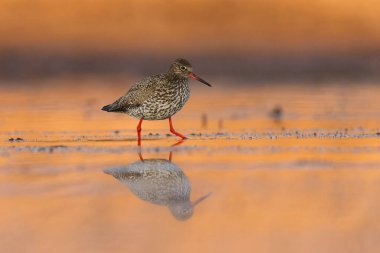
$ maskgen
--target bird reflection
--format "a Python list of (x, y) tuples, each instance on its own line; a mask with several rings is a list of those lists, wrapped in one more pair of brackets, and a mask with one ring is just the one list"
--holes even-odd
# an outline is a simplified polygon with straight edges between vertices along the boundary
[(180, 168), (171, 161), (172, 157), (172, 152), (170, 152), (169, 159), (144, 159), (139, 152), (140, 160), (134, 162), (122, 167), (112, 168), (104, 170), (105, 173), (111, 175), (124, 184), (127, 185), (131, 192), (141, 199), (148, 202), (159, 205), (167, 206), (170, 210), (173, 216), (178, 220), (184, 221), (192, 217), (194, 211), (194, 207), (212, 194), (209, 193), (192, 202), (190, 200), (191, 190), (191, 184), (189, 180)]

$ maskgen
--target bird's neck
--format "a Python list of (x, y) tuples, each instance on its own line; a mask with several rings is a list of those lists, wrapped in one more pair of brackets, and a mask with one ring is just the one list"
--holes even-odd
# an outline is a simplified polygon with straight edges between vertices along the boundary
[(180, 84), (184, 84), (188, 82), (188, 77), (184, 77), (175, 73), (168, 73), (169, 84), (179, 85)]

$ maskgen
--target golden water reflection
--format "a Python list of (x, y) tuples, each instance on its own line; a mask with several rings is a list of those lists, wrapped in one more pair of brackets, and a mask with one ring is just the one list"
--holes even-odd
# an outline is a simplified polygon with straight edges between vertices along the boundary
[[(130, 82), (123, 81), (126, 87), (118, 86), (109, 81), (90, 80), (51, 80), (41, 87), (0, 85), (0, 225), (0, 252), (70, 252), (306, 252), (310, 253), (331, 252), (378, 252), (380, 231), (380, 202), (380, 128), (380, 86), (365, 84), (350, 86), (346, 84), (263, 86), (247, 85), (237, 89), (234, 83), (217, 84), (211, 93), (193, 84), (193, 95), (182, 111), (173, 119), (176, 128), (190, 138), (178, 147), (169, 147), (178, 138), (168, 135), (168, 123), (161, 121), (146, 122), (143, 129), (143, 163), (136, 154), (136, 120), (123, 115), (104, 114), (99, 107), (125, 90)], [(195, 207), (195, 214), (185, 222), (178, 222), (170, 213), (167, 202), (142, 201), (142, 197), (102, 172), (106, 168), (123, 168), (149, 164), (156, 169), (160, 166), (179, 173), (181, 178), (192, 183), (191, 195), (186, 195), (187, 204), (212, 191), (213, 195)], [(168, 158), (169, 151), (173, 151), (172, 163)], [(154, 164), (159, 156), (162, 165)], [(20, 137), (24, 141), (8, 141)]]
[(183, 221), (192, 217), (196, 205), (200, 203), (211, 195), (211, 192), (201, 197), (194, 201), (190, 201), (190, 197), (192, 189), (191, 184), (188, 178), (184, 173), (181, 168), (171, 161), (172, 157), (172, 152), (170, 152), (169, 159), (160, 159), (156, 158), (150, 159), (144, 159), (140, 153), (140, 160), (136, 161), (125, 166), (110, 168), (104, 170), (105, 173), (111, 175), (122, 183), (126, 185), (133, 194), (139, 198), (147, 202), (168, 207), (175, 219)]

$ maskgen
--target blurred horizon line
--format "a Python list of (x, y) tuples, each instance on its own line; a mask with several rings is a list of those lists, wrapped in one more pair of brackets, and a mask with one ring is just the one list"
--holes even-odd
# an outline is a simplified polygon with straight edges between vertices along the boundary
[(352, 52), (296, 52), (278, 53), (258, 52), (246, 54), (227, 53), (219, 54), (214, 53), (210, 54), (174, 55), (174, 52), (167, 55), (157, 54), (88, 52), (78, 53), (35, 51), (4, 50), (0, 52), (0, 80), (20, 80), (54, 78), (70, 75), (90, 75), (99, 76), (122, 75), (140, 75), (145, 76), (164, 72), (168, 69), (171, 62), (176, 58), (187, 58), (193, 65), (193, 70), (203, 76), (219, 76), (241, 80), (277, 82), (296, 81), (310, 81), (321, 82), (335, 80), (344, 80), (367, 81), (380, 79), (380, 49), (370, 49)]

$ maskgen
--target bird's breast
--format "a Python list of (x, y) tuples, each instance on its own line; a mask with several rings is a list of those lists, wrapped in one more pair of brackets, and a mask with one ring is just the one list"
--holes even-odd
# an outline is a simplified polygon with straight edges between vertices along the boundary
[(170, 117), (182, 109), (182, 108), (187, 101), (190, 95), (190, 89), (187, 82), (176, 85), (175, 87), (170, 86), (168, 87), (159, 87), (156, 91), (155, 95), (144, 104), (141, 108), (141, 113), (145, 119), (152, 120), (157, 120), (166, 119)]

